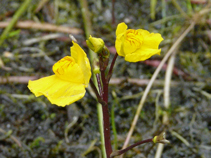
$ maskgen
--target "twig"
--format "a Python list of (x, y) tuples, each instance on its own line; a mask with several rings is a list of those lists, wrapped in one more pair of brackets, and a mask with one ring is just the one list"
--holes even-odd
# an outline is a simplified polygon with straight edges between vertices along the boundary
[(139, 103), (135, 116), (131, 125), (131, 127), (129, 131), (126, 139), (124, 143), (123, 148), (125, 148), (128, 144), (133, 132), (137, 122), (140, 115), (141, 110), (143, 106), (149, 92), (157, 76), (162, 68), (162, 67), (169, 57), (171, 55), (181, 42), (195, 25), (195, 24), (194, 20), (190, 25), (181, 35), (175, 42), (166, 54), (164, 58), (162, 60), (159, 66), (158, 66), (151, 79), (145, 90), (143, 95)]
[[(32, 21), (21, 21), (17, 22), (14, 26), (14, 27), (22, 29), (36, 29), (46, 31), (59, 32), (71, 34), (81, 34), (82, 32), (82, 30), (77, 28), (73, 28), (65, 26), (60, 26), (48, 23), (39, 23)], [(4, 28), (8, 26), (10, 22), (6, 21), (4, 22), (0, 22), (0, 28)]]

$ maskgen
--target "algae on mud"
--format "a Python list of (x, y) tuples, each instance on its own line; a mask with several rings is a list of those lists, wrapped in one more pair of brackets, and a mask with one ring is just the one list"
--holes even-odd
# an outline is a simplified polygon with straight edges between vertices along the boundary
[[(210, 36), (207, 32), (210, 28), (210, 14), (204, 14), (199, 20), (192, 31), (187, 35), (179, 47), (177, 52), (171, 81), (170, 96), (170, 108), (166, 111), (164, 107), (163, 88), (166, 64), (158, 76), (158, 81), (163, 81), (158, 85), (154, 85), (144, 105), (131, 140), (130, 144), (150, 137), (166, 128), (167, 131), (167, 139), (171, 141), (171, 145), (165, 145), (162, 157), (190, 157), (194, 158), (207, 157), (211, 154), (210, 145), (211, 133), (210, 110), (211, 76), (210, 71), (211, 67)], [(94, 142), (92, 149), (85, 157), (98, 157), (101, 153), (100, 149), (99, 132), (97, 124), (96, 102), (91, 91), (80, 101), (66, 108), (61, 108), (50, 104), (44, 97), (36, 98), (31, 94), (24, 83), (8, 82), (2, 83), (0, 79), (0, 129), (0, 157), (80, 157), (90, 146)], [(189, 19), (180, 12), (171, 1), (158, 1), (155, 10), (155, 19), (150, 19), (150, 1), (115, 1), (114, 11), (116, 23), (124, 21), (132, 28), (142, 28), (161, 33), (165, 40), (162, 43), (162, 51), (161, 56), (152, 58), (148, 63), (126, 63), (123, 58), (118, 58), (114, 70), (113, 77), (119, 79), (125, 77), (121, 84), (111, 86), (110, 91), (114, 91), (117, 95), (114, 110), (117, 135), (117, 148), (121, 149), (137, 108), (138, 103), (147, 85), (138, 86), (131, 82), (127, 82), (127, 79), (144, 79), (149, 80), (163, 57), (178, 36), (188, 25), (194, 14), (201, 11), (208, 4), (199, 4), (177, 1), (179, 5), (189, 17)], [(11, 32), (11, 36), (4, 41), (0, 48), (1, 56), (0, 77), (9, 78), (13, 76), (46, 76), (51, 74), (51, 67), (53, 63), (69, 53), (70, 41), (67, 34), (63, 34), (59, 37), (40, 41), (24, 47), (23, 42), (30, 39), (39, 38), (48, 34), (54, 34), (50, 31), (42, 31), (34, 29), (20, 29), (14, 28)], [(34, 12), (39, 4), (34, 0), (26, 11), (24, 15), (20, 17), (20, 21), (32, 20), (36, 22), (43, 22), (83, 29), (80, 7), (78, 1), (49, 1), (43, 5), (39, 12)], [(92, 22), (95, 37), (101, 37), (106, 41), (106, 45), (112, 49), (115, 29), (111, 22), (111, 2), (103, 0), (101, 5), (94, 1), (88, 1)], [(147, 143), (126, 153), (124, 157), (154, 157), (157, 147)], [(11, 18), (23, 1), (2, 1), (6, 7), (0, 13), (1, 22)], [(162, 117), (164, 113), (168, 114), (169, 122), (168, 126), (163, 126)], [(83, 34), (74, 35), (80, 43), (84, 44), (85, 39)], [(114, 101), (111, 94), (109, 98), (110, 106)], [(1, 27), (0, 34), (5, 30)], [(20, 33), (13, 33), (19, 29)], [(67, 130), (68, 125), (72, 127)]]

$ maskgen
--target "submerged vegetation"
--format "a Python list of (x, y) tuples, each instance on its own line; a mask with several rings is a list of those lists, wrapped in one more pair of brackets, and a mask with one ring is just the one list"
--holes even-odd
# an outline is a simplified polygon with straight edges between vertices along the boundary
[[(139, 141), (159, 135), (162, 131), (166, 131), (166, 137), (172, 144), (166, 145), (149, 143), (141, 145), (125, 153), (123, 157), (173, 157), (208, 158), (211, 153), (211, 107), (211, 12), (211, 2), (207, 0), (189, 0), (185, 1), (175, 0), (150, 1), (144, 0), (115, 1), (87, 0), (72, 1), (66, 0), (43, 0), (39, 1), (31, 0), (20, 1), (6, 0), (0, 1), (0, 117), (0, 157), (47, 157), (51, 158), (58, 157), (86, 157), (90, 158), (104, 157), (101, 148), (101, 141), (98, 123), (97, 104), (96, 97), (89, 86), (84, 98), (68, 106), (60, 107), (53, 105), (44, 97), (35, 97), (27, 87), (28, 81), (52, 75), (52, 65), (65, 56), (70, 55), (70, 48), (72, 44), (69, 34), (73, 34), (81, 47), (88, 53), (86, 41), (90, 35), (103, 39), (113, 58), (115, 53), (115, 31), (118, 23), (125, 22), (129, 28), (140, 29), (146, 29), (151, 32), (160, 33), (164, 39), (160, 46), (162, 50), (160, 56), (156, 55), (145, 61), (134, 63), (126, 62), (123, 57), (118, 57), (115, 64), (113, 74), (111, 79), (108, 99), (111, 118), (111, 143), (115, 151)], [(88, 56), (92, 63), (95, 56), (89, 52)]]

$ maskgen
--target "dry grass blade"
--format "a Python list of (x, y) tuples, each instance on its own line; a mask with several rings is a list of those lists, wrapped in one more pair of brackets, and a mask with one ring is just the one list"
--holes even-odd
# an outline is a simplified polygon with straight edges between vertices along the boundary
[(156, 154), (155, 153), (155, 158), (160, 158), (161, 157), (164, 146), (164, 144), (159, 143), (157, 147)]
[[(34, 80), (45, 76), (14, 76), (6, 77), (0, 76), (0, 82), (1, 84), (16, 83), (27, 84), (29, 80)], [(147, 86), (149, 84), (150, 80), (144, 79), (136, 79), (118, 78), (112, 78), (110, 81), (109, 85), (113, 85), (115, 86), (120, 85), (126, 82), (137, 86)], [(201, 87), (203, 87), (210, 83), (198, 82), (185, 82), (184, 85), (190, 86), (195, 85)], [(162, 87), (164, 85), (164, 81), (162, 80), (155, 80), (153, 84), (157, 87)], [(171, 81), (171, 87), (175, 87), (179, 85), (181, 85), (181, 83), (176, 81)], [(94, 93), (93, 94), (91, 93), (92, 97), (96, 98), (96, 97)], [(89, 90), (91, 91), (91, 87), (90, 89), (88, 87), (88, 91)], [(35, 55), (31, 57), (37, 57)]]
[[(82, 32), (82, 30), (77, 28), (73, 28), (64, 26), (58, 26), (53, 24), (47, 23), (39, 23), (32, 21), (18, 21), (15, 25), (14, 27), (22, 29), (36, 29), (46, 31), (60, 32), (64, 33), (73, 34), (81, 34)], [(0, 28), (4, 28), (8, 26), (10, 22), (11, 21), (6, 21), (4, 22), (0, 22)]]
[[(167, 69), (165, 78), (164, 91), (164, 105), (166, 109), (167, 110), (168, 110), (170, 105), (170, 92), (171, 78), (173, 70), (175, 60), (176, 50), (171, 56), (169, 60)], [(155, 156), (155, 158), (160, 158), (162, 154), (164, 146), (164, 144), (160, 144), (159, 142)], [(163, 124), (168, 124), (169, 122), (169, 118), (167, 113), (165, 112), (163, 116)]]
[(36, 76), (17, 76), (3, 77), (0, 76), (0, 82), (1, 84), (14, 83), (20, 83), (25, 84), (23, 83), (28, 83), (29, 80), (34, 80), (39, 78)]
[(59, 33), (52, 33), (54, 34), (50, 34), (39, 37), (34, 38), (25, 40), (24, 42), (23, 40), (23, 45), (28, 46), (29, 45), (33, 45), (31, 44), (37, 43), (41, 41), (45, 41), (54, 39), (63, 37), (65, 35), (63, 35)]

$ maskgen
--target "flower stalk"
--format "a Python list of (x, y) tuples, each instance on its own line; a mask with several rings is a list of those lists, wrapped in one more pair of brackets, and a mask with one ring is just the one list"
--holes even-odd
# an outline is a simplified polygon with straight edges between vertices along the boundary
[[(111, 153), (112, 153), (112, 149), (110, 137), (110, 124), (109, 117), (108, 100), (108, 81), (106, 80), (105, 71), (107, 67), (109, 58), (109, 55), (106, 54), (106, 55), (102, 53), (102, 54), (99, 55), (99, 59), (100, 65), (101, 76), (103, 87), (103, 100), (106, 104), (102, 107), (103, 113), (103, 120), (104, 132), (104, 136), (106, 152), (107, 158), (109, 158)], [(108, 51), (104, 49), (105, 51), (102, 52)]]
[(116, 156), (118, 156), (122, 154), (135, 147), (142, 144), (146, 143), (153, 142), (153, 138), (149, 139), (147, 139), (136, 143), (124, 149), (115, 151), (111, 153), (113, 154), (110, 155), (110, 158), (112, 158)]
[(110, 66), (110, 67), (107, 77), (107, 81), (109, 82), (113, 72), (113, 68), (116, 60), (118, 56), (118, 54), (116, 52), (115, 55)]
[(137, 146), (145, 143), (149, 143), (151, 142), (155, 144), (158, 143), (166, 144), (171, 143), (167, 140), (166, 140), (165, 136), (165, 132), (162, 132), (160, 135), (156, 136), (153, 138), (140, 141), (124, 149), (115, 151), (111, 153), (110, 158), (112, 158), (116, 156), (122, 155), (123, 154), (129, 150)]

